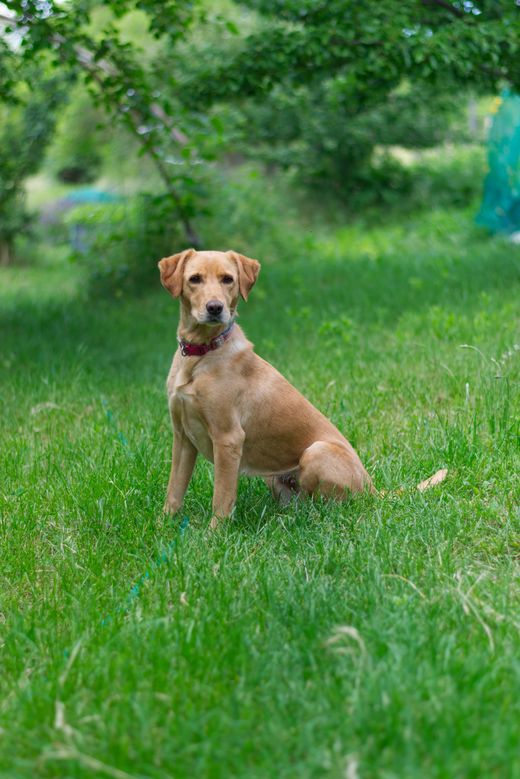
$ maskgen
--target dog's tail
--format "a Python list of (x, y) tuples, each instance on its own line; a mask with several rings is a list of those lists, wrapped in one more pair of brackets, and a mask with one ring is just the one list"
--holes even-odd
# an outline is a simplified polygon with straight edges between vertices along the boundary
[(443, 482), (446, 478), (448, 474), (448, 469), (444, 468), (434, 473), (433, 475), (417, 484), (415, 488), (422, 492), (423, 492)]
[[(417, 484), (415, 488), (416, 489), (422, 492), (426, 491), (443, 482), (446, 478), (448, 474), (448, 469), (444, 468), (437, 471), (431, 476)], [(383, 497), (389, 495), (400, 495), (404, 493), (406, 489), (403, 487), (391, 490), (375, 490), (376, 493)]]

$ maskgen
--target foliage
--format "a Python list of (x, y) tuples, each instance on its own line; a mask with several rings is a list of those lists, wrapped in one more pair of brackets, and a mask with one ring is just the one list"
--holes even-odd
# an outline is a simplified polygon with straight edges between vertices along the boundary
[(371, 170), (374, 146), (398, 145), (414, 148), (432, 147), (455, 137), (459, 143), (465, 139), (465, 130), (461, 128), (465, 107), (465, 101), (448, 94), (441, 94), (424, 86), (409, 88), (404, 85), (379, 105), (360, 111), (353, 110), (343, 91), (341, 80), (327, 80), (314, 88), (302, 87), (289, 93), (280, 87), (275, 88), (269, 99), (259, 104), (254, 101), (247, 101), (242, 114), (242, 139), (233, 143), (247, 156), (259, 159), (270, 166), (287, 168), (297, 172), (300, 181), (312, 188), (316, 184), (328, 188), (334, 195), (346, 200), (350, 199), (354, 190), (378, 178), (377, 170)]
[[(383, 147), (376, 149), (369, 166), (357, 173), (351, 180), (348, 192), (339, 189), (344, 214), (346, 208), (351, 215), (369, 209), (384, 207), (397, 211), (421, 210), (436, 207), (463, 207), (473, 202), (481, 195), (483, 179), (486, 167), (484, 149), (479, 146), (455, 147), (447, 145), (414, 154), (404, 149), (387, 150)], [(374, 211), (375, 218), (380, 219), (381, 215)], [(330, 203), (331, 198), (323, 197), (324, 201)], [(338, 189), (331, 194), (338, 195)]]
[(223, 57), (214, 56), (211, 63), (204, 58), (183, 87), (184, 100), (194, 104), (238, 97), (265, 95), (277, 84), (285, 84), (288, 89), (333, 76), (343, 76), (345, 96), (357, 107), (377, 103), (406, 78), (414, 81), (442, 85), (444, 89), (473, 85), (479, 90), (493, 91), (502, 78), (520, 88), (519, 37), (520, 12), (510, 0), (483, 0), (461, 4), (434, 0), (404, 4), (398, 0), (383, 3), (373, 0), (360, 4), (355, 0), (333, 0), (329, 2), (290, 0), (242, 0), (241, 5), (255, 9), (268, 21), (261, 29), (249, 35)]
[(37, 170), (54, 127), (56, 110), (63, 97), (63, 87), (62, 80), (55, 77), (42, 77), (36, 68), (25, 68), (25, 75), (32, 85), (30, 90), (21, 88), (16, 93), (16, 103), (9, 105), (0, 102), (0, 264), (8, 264), (12, 258), (15, 237), (27, 227), (31, 218), (25, 206), (24, 182), (27, 176)]
[(393, 218), (400, 213), (418, 212), (435, 207), (464, 207), (476, 202), (482, 193), (482, 183), (486, 168), (485, 151), (480, 145), (443, 145), (436, 148), (412, 151), (405, 148), (379, 146), (375, 148), (368, 166), (351, 179), (347, 193), (329, 187), (321, 186), (318, 197), (315, 185), (309, 190), (301, 188), (301, 174), (299, 170), (286, 172), (274, 171), (264, 175), (250, 165), (214, 174), (209, 183), (208, 215), (199, 223), (207, 245), (225, 247), (232, 243), (245, 253), (261, 256), (264, 249), (270, 254), (276, 246), (275, 256), (302, 255), (313, 251), (313, 229), (324, 222), (346, 224), (361, 214), (377, 223), (387, 216)]
[[(73, 257), (85, 270), (88, 290), (93, 297), (120, 295), (130, 292), (141, 292), (157, 282), (157, 261), (182, 247), (182, 236), (172, 213), (168, 198), (140, 194), (119, 203), (77, 206), (69, 211), (64, 218), (74, 250)], [(206, 214), (198, 220), (206, 247), (234, 248), (252, 256), (268, 256), (272, 259), (291, 253), (303, 256), (312, 248), (312, 237), (296, 233), (297, 215), (290, 203), (294, 196), (289, 183), (280, 176), (269, 185), (255, 169), (241, 169), (232, 174), (224, 174), (215, 169), (207, 181)], [(287, 225), (292, 221), (294, 229), (288, 230)]]
[[(249, 157), (298, 171), (301, 183), (328, 188), (345, 200), (355, 188), (370, 181), (372, 152), (376, 145), (432, 146), (442, 142), (469, 140), (462, 121), (468, 90), (479, 93), (495, 89), (503, 77), (520, 84), (519, 60), (520, 12), (509, 3), (474, 3), (418, 2), (413, 4), (369, 2), (361, 5), (353, 0), (299, 3), (288, 0), (240, 3), (259, 12), (258, 28), (238, 38), (233, 46), (228, 41), (201, 43), (181, 84), (183, 99), (190, 104), (216, 104), (224, 114), (230, 101), (237, 107), (240, 132), (237, 145), (237, 127), (230, 132), (230, 145)], [(228, 125), (237, 118), (230, 112)]]
[[(431, 0), (413, 3), (343, 0), (328, 2), (285, 0), (246, 0), (234, 5), (216, 4), (217, 13), (199, 0), (85, 2), (67, 5), (37, 0), (11, 0), (5, 5), (13, 18), (12, 26), (21, 36), (21, 49), (15, 54), (0, 45), (0, 61), (18, 59), (35, 63), (50, 57), (61, 70), (83, 79), (106, 115), (127, 129), (156, 167), (189, 243), (200, 243), (193, 221), (201, 212), (200, 164), (219, 154), (221, 135), (236, 137), (236, 129), (222, 121), (223, 102), (240, 108), (242, 129), (259, 152), (258, 156), (300, 170), (308, 182), (328, 183), (339, 191), (367, 172), (374, 143), (398, 141), (422, 146), (442, 137), (442, 119), (450, 117), (461, 87), (490, 92), (505, 78), (514, 86), (519, 84), (518, 9), (508, 0), (459, 3)], [(16, 67), (2, 69), (3, 92), (12, 92), (18, 82)], [(147, 37), (155, 42), (151, 57), (139, 37), (128, 32), (137, 19)], [(268, 96), (268, 104), (260, 107), (255, 102)]]
[[(393, 212), (429, 209), (433, 201), (437, 206), (465, 206), (479, 196), (485, 163), (481, 147), (456, 148), (445, 147), (404, 160), (381, 149), (364, 176), (360, 175), (351, 187), (347, 201), (339, 206), (335, 192), (323, 192), (319, 202), (314, 195), (304, 197), (292, 177), (281, 173), (264, 178), (255, 167), (243, 166), (233, 171), (214, 168), (206, 180), (206, 213), (198, 219), (205, 246), (227, 250), (231, 247), (248, 255), (273, 260), (282, 257), (304, 257), (315, 252), (314, 225), (324, 217), (330, 219), (333, 213), (341, 224), (360, 212), (374, 213), (376, 221), (381, 218), (376, 209), (382, 205)], [(167, 197), (132, 196), (121, 203), (77, 206), (66, 214), (64, 221), (69, 230), (69, 237), (76, 249), (74, 257), (86, 271), (88, 290), (93, 297), (143, 291), (156, 281), (156, 263), (159, 258), (172, 253), (184, 244)], [(302, 228), (301, 210), (314, 212), (313, 227)]]
[[(156, 261), (183, 245), (166, 197), (134, 196), (122, 203), (78, 206), (66, 214), (65, 221), (75, 250), (74, 257), (87, 272), (88, 289), (93, 297), (143, 291), (156, 281)], [(334, 193), (324, 194), (319, 205), (313, 199), (303, 200), (290, 177), (279, 175), (266, 178), (253, 168), (243, 167), (233, 172), (215, 169), (207, 183), (207, 213), (198, 220), (205, 245), (225, 249), (232, 247), (249, 255), (274, 260), (284, 256), (303, 257), (316, 250), (312, 230), (303, 230), (296, 206), (317, 209), (321, 216), (328, 209), (337, 210)], [(346, 210), (342, 207), (340, 219), (350, 218), (357, 212), (383, 205), (395, 211), (425, 208), (434, 202), (439, 206), (463, 206), (479, 195), (484, 167), (483, 150), (471, 147), (465, 150), (444, 148), (406, 163), (385, 153), (379, 154), (365, 176), (360, 176), (351, 188)]]
[(268, 178), (261, 175), (257, 168), (249, 166), (243, 166), (235, 170), (221, 171), (214, 169), (208, 183), (207, 215), (199, 221), (205, 247), (213, 247), (225, 250), (232, 248), (252, 257), (261, 257), (274, 260), (278, 257), (303, 256), (313, 249), (312, 235), (303, 231), (298, 232), (299, 219), (296, 207), (296, 194), (287, 177), (279, 175)]
[(48, 170), (56, 175), (62, 181), (73, 183), (93, 182), (100, 172), (103, 159), (103, 149), (108, 139), (102, 127), (103, 115), (93, 106), (91, 98), (85, 90), (77, 88), (69, 92), (66, 105), (60, 115), (46, 159)]
[[(139, 48), (126, 38), (117, 22), (137, 8), (146, 15), (150, 35), (174, 46), (191, 25), (196, 14), (198, 3), (191, 0), (114, 0), (109, 4), (110, 16), (101, 30), (94, 29), (93, 16), (97, 3), (77, 3), (67, 6), (53, 2), (42, 3), (38, 0), (13, 0), (4, 4), (12, 16), (11, 29), (19, 32), (21, 45), (18, 57), (35, 64), (51, 54), (55, 65), (62, 71), (79, 76), (85, 81), (97, 101), (111, 118), (120, 122), (139, 140), (142, 152), (152, 159), (163, 180), (163, 184), (185, 232), (186, 239), (197, 241), (191, 222), (193, 216), (196, 186), (192, 163), (205, 152), (201, 139), (208, 130), (203, 118), (199, 123), (192, 112), (183, 111), (180, 103), (161, 90), (154, 65), (141, 57)], [(12, 93), (16, 83), (16, 69), (11, 69), (2, 74), (0, 84), (7, 93)], [(5, 53), (0, 48), (0, 66)]]
[(470, 146), (466, 147), (445, 147), (422, 155), (410, 167), (412, 182), (410, 197), (403, 200), (403, 208), (411, 208), (415, 205), (419, 205), (423, 208), (453, 207), (458, 208), (467, 206), (481, 196), (484, 176), (486, 168), (485, 151), (481, 146)]
[(87, 287), (92, 296), (114, 295), (118, 296), (130, 292), (141, 292), (157, 280), (157, 260), (183, 248), (183, 238), (172, 210), (171, 201), (166, 195), (156, 196), (142, 194), (122, 203), (95, 206), (89, 205), (79, 206), (70, 211), (65, 220), (71, 229), (76, 250), (73, 257), (86, 269)]
[[(160, 514), (168, 476), (171, 439), (164, 384), (174, 346), (178, 306), (162, 289), (116, 306), (84, 299), (82, 269), (68, 265), (4, 271), (0, 285), (2, 421), (0, 427), (1, 641), (2, 645), (0, 774), (18, 779), (120, 777), (335, 779), (342, 777), (518, 777), (518, 619), (520, 353), (518, 349), (519, 299), (518, 257), (509, 243), (489, 240), (471, 224), (471, 211), (431, 210), (369, 227), (363, 218), (336, 231), (322, 223), (315, 250), (295, 257), (290, 251), (266, 263), (240, 319), (259, 353), (277, 366), (353, 440), (380, 489), (405, 488), (381, 498), (366, 497), (339, 505), (301, 501), (282, 509), (274, 504), (262, 480), (241, 480), (236, 517), (220, 534), (208, 533), (213, 468), (200, 460), (184, 509), (190, 523), (181, 537), (179, 516), (168, 522)], [(412, 485), (444, 464), (451, 472), (442, 487), (421, 496)]]

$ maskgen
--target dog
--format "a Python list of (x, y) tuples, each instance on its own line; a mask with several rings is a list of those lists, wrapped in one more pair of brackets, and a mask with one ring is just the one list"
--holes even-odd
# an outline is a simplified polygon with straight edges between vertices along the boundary
[[(171, 468), (164, 511), (173, 514), (181, 507), (199, 452), (215, 465), (211, 528), (231, 515), (236, 501), (239, 474), (264, 477), (275, 498), (285, 504), (298, 494), (325, 496), (340, 500), (351, 494), (365, 492), (377, 493), (370, 477), (353, 447), (340, 431), (271, 365), (256, 354), (235, 319), (239, 298), (246, 300), (259, 275), (260, 262), (233, 251), (199, 251), (189, 249), (159, 260), (161, 283), (172, 296), (180, 300), (180, 319), (177, 333), (178, 345), (167, 379), (168, 402), (174, 433)], [(425, 489), (438, 477), (439, 473), (418, 487)]]

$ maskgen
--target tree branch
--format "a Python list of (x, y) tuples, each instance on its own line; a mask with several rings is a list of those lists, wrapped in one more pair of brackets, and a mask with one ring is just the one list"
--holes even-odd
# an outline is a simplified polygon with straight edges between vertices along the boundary
[(427, 6), (437, 6), (444, 9), (448, 11), (458, 18), (465, 18), (466, 16), (465, 12), (455, 6), (451, 3), (446, 0), (421, 0), (422, 5)]
[[(174, 202), (181, 222), (184, 228), (186, 240), (196, 248), (202, 245), (200, 238), (185, 213), (179, 196), (172, 185), (171, 178), (157, 149), (150, 145), (138, 129), (142, 122), (142, 118), (137, 110), (124, 111), (124, 106), (119, 103), (116, 107), (118, 112), (123, 114), (132, 131), (132, 133), (150, 156), (166, 186), (168, 194)], [(95, 63), (92, 56), (87, 51), (88, 57), (82, 55), (82, 59), (77, 58), (82, 67), (87, 70), (102, 92), (104, 85), (96, 66), (99, 62)], [(112, 72), (116, 72), (110, 64), (106, 63)], [(77, 55), (76, 49), (82, 47), (74, 47)], [(103, 69), (106, 74), (108, 71)]]
[[(93, 53), (78, 44), (74, 44), (74, 49), (78, 62), (83, 68), (88, 70), (92, 75), (97, 68), (109, 76), (116, 76), (119, 72), (108, 60), (104, 59), (96, 60)], [(188, 142), (188, 138), (183, 132), (172, 126), (170, 119), (162, 107), (157, 102), (153, 102), (148, 105), (150, 113), (164, 125), (168, 130), (172, 138), (181, 146), (185, 146)], [(66, 39), (60, 34), (55, 34), (51, 37), (51, 41), (58, 46), (62, 46), (66, 43)]]
[[(185, 233), (186, 240), (192, 245), (201, 246), (201, 241), (186, 213), (179, 195), (173, 186), (171, 177), (158, 150), (151, 145), (138, 129), (146, 123), (146, 116), (135, 107), (123, 105), (121, 101), (115, 100), (114, 109), (125, 117), (128, 126), (141, 145), (150, 156), (166, 186), (167, 191), (174, 204)], [(96, 59), (93, 53), (86, 48), (76, 43), (72, 47), (77, 64), (88, 73), (103, 94), (106, 89), (103, 76), (111, 78), (121, 76), (121, 71), (106, 59)], [(184, 133), (173, 126), (166, 112), (159, 103), (145, 101), (147, 109), (154, 118), (158, 120), (177, 144), (182, 147), (188, 143), (188, 138)], [(51, 33), (49, 40), (56, 48), (61, 59), (66, 60), (63, 51), (67, 46), (68, 42), (65, 36), (60, 33)], [(22, 31), (25, 26), (18, 23), (16, 17), (8, 17), (0, 13), (0, 21), (4, 21), (14, 28)]]
[(366, 40), (368, 41), (353, 39), (344, 39), (338, 36), (332, 36), (329, 40), (329, 44), (337, 46), (343, 46), (347, 48), (352, 47), (357, 47), (359, 46), (364, 47), (379, 46), (384, 45), (385, 41), (381, 40)]

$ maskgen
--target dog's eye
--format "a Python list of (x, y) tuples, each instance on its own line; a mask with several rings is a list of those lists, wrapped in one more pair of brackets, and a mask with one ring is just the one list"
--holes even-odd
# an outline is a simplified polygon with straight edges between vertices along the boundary
[(200, 274), (195, 274), (189, 277), (189, 282), (193, 284), (198, 284), (202, 282), (202, 278)]
[(222, 278), (222, 283), (227, 284), (232, 284), (234, 280), (232, 276), (228, 275), (224, 275)]

